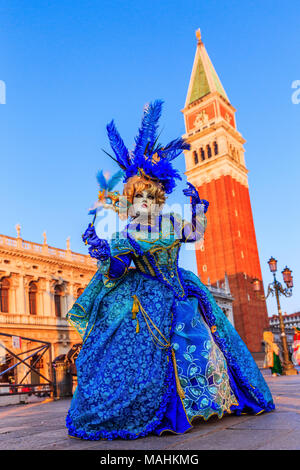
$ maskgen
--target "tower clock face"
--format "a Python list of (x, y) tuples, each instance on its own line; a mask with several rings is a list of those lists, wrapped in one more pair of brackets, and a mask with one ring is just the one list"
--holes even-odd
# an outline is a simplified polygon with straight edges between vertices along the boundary
[(206, 125), (215, 118), (216, 114), (216, 103), (215, 101), (205, 106), (196, 110), (188, 115), (187, 120), (187, 125), (188, 131), (193, 130), (197, 130), (195, 129), (200, 128), (205, 125)]

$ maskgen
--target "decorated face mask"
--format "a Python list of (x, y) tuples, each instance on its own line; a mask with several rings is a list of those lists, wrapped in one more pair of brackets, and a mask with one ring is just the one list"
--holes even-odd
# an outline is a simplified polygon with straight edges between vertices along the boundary
[(133, 212), (132, 215), (137, 216), (141, 216), (154, 215), (156, 207), (154, 207), (158, 204), (156, 204), (155, 198), (150, 192), (146, 190), (141, 190), (143, 191), (139, 191), (134, 195), (132, 208)]

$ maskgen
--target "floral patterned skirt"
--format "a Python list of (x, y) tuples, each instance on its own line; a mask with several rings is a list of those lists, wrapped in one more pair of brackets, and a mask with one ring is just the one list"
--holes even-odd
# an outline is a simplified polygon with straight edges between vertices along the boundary
[[(136, 439), (152, 432), (159, 435), (166, 430), (180, 434), (192, 428), (192, 419), (199, 416), (206, 420), (215, 413), (220, 419), (225, 413), (258, 412), (274, 409), (271, 395), (247, 348), (208, 292), (195, 275), (188, 271), (181, 269), (181, 275), (186, 284), (188, 295), (182, 300), (175, 297), (173, 291), (155, 278), (150, 278), (135, 270), (129, 270), (128, 274), (113, 288), (103, 293), (104, 286), (90, 301), (88, 324), (80, 353), (76, 361), (78, 384), (66, 420), (70, 436), (90, 440), (123, 438)], [(247, 370), (243, 370), (243, 361), (240, 356), (241, 352), (246, 356)], [(213, 331), (209, 323), (214, 323)], [(217, 334), (212, 333), (216, 327)]]

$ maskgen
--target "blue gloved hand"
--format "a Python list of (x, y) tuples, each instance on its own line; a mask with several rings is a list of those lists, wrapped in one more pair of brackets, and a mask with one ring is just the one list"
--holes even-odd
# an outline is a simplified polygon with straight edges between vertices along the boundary
[(200, 202), (200, 198), (197, 190), (191, 183), (187, 182), (188, 188), (182, 190), (185, 196), (190, 196), (192, 199), (192, 203), (195, 204), (199, 204)]
[(200, 204), (204, 205), (204, 213), (206, 213), (209, 205), (209, 203), (208, 201), (204, 199), (200, 199), (199, 195), (197, 190), (191, 183), (187, 182), (188, 188), (184, 189), (183, 190), (184, 195), (189, 196), (193, 199), (192, 200), (191, 202), (193, 206)]
[(88, 249), (90, 256), (103, 261), (109, 258), (110, 254), (110, 248), (109, 244), (106, 239), (101, 239), (97, 236), (94, 225), (90, 223), (86, 231), (82, 236), (82, 238), (85, 243), (90, 245), (89, 249)]

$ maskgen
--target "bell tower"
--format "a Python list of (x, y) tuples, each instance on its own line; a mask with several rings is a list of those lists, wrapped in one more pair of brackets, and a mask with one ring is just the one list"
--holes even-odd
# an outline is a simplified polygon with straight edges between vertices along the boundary
[(248, 185), (248, 172), (245, 162), (243, 145), (245, 140), (237, 129), (235, 115), (236, 110), (231, 104), (202, 42), (200, 30), (196, 30), (197, 47), (183, 114), (185, 121), (186, 132), (184, 136), (191, 145), (191, 149), (185, 153), (187, 179), (196, 187), (201, 197), (211, 202), (207, 214), (208, 223), (203, 246), (196, 250), (197, 268), (202, 282), (211, 284), (224, 283), (227, 274), (231, 292), (234, 298), (233, 309), (235, 327), (251, 352), (260, 352), (263, 335), (263, 329), (268, 326), (268, 320), (266, 304), (255, 297), (251, 283), (254, 278), (262, 279)]

